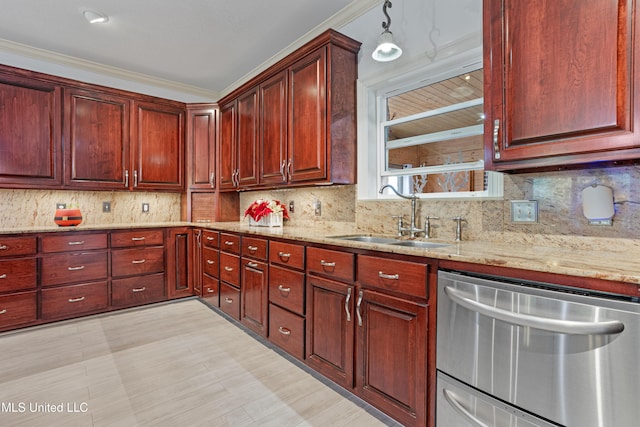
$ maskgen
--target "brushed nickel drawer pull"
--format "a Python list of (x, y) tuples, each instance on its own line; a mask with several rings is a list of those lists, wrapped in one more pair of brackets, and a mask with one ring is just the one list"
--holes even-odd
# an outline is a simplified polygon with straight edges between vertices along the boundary
[(132, 237), (131, 240), (134, 241), (144, 241), (145, 239), (145, 237)]
[(281, 283), (278, 287), (279, 291), (283, 292), (290, 293), (291, 289), (290, 287), (284, 287)]
[(362, 326), (363, 322), (363, 319), (361, 313), (361, 306), (363, 298), (363, 291), (361, 290), (360, 289), (356, 306), (356, 312), (358, 320), (358, 326)]
[(233, 246), (234, 242), (232, 241), (225, 241), (224, 244), (228, 246)]
[(68, 267), (68, 271), (77, 271), (82, 270), (86, 267), (83, 265), (82, 266), (72, 267)]
[(383, 273), (381, 270), (378, 274), (379, 278), (393, 280), (399, 280), (399, 274), (394, 274), (392, 275)]
[(320, 263), (323, 267), (335, 267), (336, 265), (336, 263), (334, 262), (326, 262), (325, 260), (321, 260)]
[(280, 252), (279, 251), (278, 256), (281, 258), (289, 259), (291, 256), (291, 254), (290, 253)]
[(247, 265), (247, 267), (253, 268), (257, 268), (258, 266), (258, 264), (257, 263), (249, 262), (245, 265)]
[(291, 330), (287, 328), (280, 326), (278, 329), (279, 332), (283, 335), (287, 336), (291, 334)]
[(141, 287), (143, 288), (134, 288), (133, 287), (132, 292), (136, 293), (139, 292), (144, 292), (146, 289), (146, 287)]
[(233, 299), (226, 297), (225, 300), (225, 302), (230, 304), (233, 303)]
[(215, 293), (215, 290), (211, 288), (207, 288), (207, 292), (210, 293)]
[(216, 239), (215, 238), (210, 236), (208, 236), (207, 239), (208, 241), (212, 241)]
[(211, 265), (215, 264), (215, 261), (213, 260), (207, 259), (207, 264)]
[(8, 310), (4, 309), (0, 311), (0, 315), (7, 313), (7, 311)]
[(68, 301), (69, 303), (73, 303), (82, 301), (86, 298), (83, 296), (82, 297), (74, 298), (69, 298)]
[(249, 251), (254, 252), (258, 250), (258, 247), (254, 246), (251, 246), (251, 245), (247, 247)]
[(86, 242), (84, 241), (72, 241), (67, 243), (69, 244), (67, 245), (82, 245)]
[(146, 259), (141, 259), (143, 260), (131, 260), (132, 264), (142, 264), (146, 262)]
[(6, 245), (2, 244), (0, 244), (0, 250), (7, 250), (8, 248)]
[(224, 269), (229, 272), (233, 271), (233, 268), (228, 266), (225, 266)]
[(346, 318), (347, 322), (351, 322), (351, 316), (349, 308), (349, 305), (352, 293), (352, 289), (350, 288), (348, 288), (347, 292), (347, 296), (345, 300), (345, 304), (344, 307), (346, 314)]
[(0, 274), (0, 279), (5, 279), (7, 278), (7, 274), (2, 274), (1, 276)]

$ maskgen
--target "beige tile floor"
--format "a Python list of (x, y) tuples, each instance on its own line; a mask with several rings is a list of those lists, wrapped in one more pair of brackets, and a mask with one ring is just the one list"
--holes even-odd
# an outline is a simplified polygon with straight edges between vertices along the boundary
[(0, 334), (0, 426), (124, 426), (346, 426), (363, 427), (393, 425), (392, 421), (367, 405), (353, 398), (257, 340), (197, 300), (190, 300), (97, 316), (14, 332)]

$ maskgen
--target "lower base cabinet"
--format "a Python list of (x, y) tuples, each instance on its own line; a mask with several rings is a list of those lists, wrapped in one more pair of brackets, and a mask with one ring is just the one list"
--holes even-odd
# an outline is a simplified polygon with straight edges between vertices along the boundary
[(227, 314), (236, 320), (240, 320), (240, 291), (239, 289), (224, 282), (220, 282), (219, 286), (220, 288), (220, 309)]
[(270, 341), (290, 354), (302, 361), (304, 357), (305, 318), (283, 309), (273, 304), (269, 304), (269, 329), (268, 333)]
[(202, 283), (201, 298), (208, 303), (216, 307), (220, 307), (219, 292), (219, 280), (215, 278), (209, 276), (205, 274), (202, 277)]
[(160, 273), (138, 277), (133, 277), (122, 279), (115, 279), (112, 281), (111, 302), (113, 307), (124, 307), (141, 305), (158, 301), (165, 299), (165, 286), (164, 273)]
[(102, 311), (107, 309), (109, 305), (109, 297), (108, 284), (105, 280), (104, 282), (89, 283), (66, 286), (55, 288), (47, 288), (42, 290), (42, 319), (47, 320), (55, 320), (79, 316), (79, 315)]
[(31, 292), (25, 292), (10, 294), (11, 295), (0, 296), (0, 331), (12, 327), (16, 327), (35, 322), (37, 318), (37, 293), (33, 291)]
[(356, 361), (356, 392), (362, 398), (407, 426), (426, 426), (427, 376), (427, 317), (428, 309), (426, 305), (413, 302), (368, 290), (360, 290), (358, 295), (359, 309), (356, 338), (357, 342)]

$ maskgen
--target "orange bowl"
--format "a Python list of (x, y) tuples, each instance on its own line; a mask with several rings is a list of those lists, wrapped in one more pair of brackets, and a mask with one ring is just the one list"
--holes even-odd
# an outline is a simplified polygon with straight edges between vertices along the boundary
[(60, 226), (75, 226), (79, 225), (82, 221), (82, 215), (80, 209), (74, 208), (76, 209), (57, 209), (55, 213), (54, 220), (55, 223)]

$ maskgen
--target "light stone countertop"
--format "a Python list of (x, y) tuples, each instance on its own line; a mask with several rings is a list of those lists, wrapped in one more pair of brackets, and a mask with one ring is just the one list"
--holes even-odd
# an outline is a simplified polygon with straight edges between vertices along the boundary
[(246, 222), (216, 222), (206, 223), (174, 222), (157, 223), (86, 225), (74, 227), (30, 227), (15, 229), (0, 229), (0, 234), (6, 235), (28, 233), (107, 230), (123, 229), (190, 226), (269, 237), (277, 237), (293, 240), (352, 248), (426, 257), (430, 258), (520, 269), (640, 284), (640, 253), (586, 250), (571, 248), (537, 246), (509, 243), (465, 241), (459, 242), (433, 240), (433, 242), (449, 244), (448, 246), (436, 248), (416, 248), (336, 239), (331, 236), (368, 234), (351, 227), (335, 229), (296, 227), (250, 227)]

